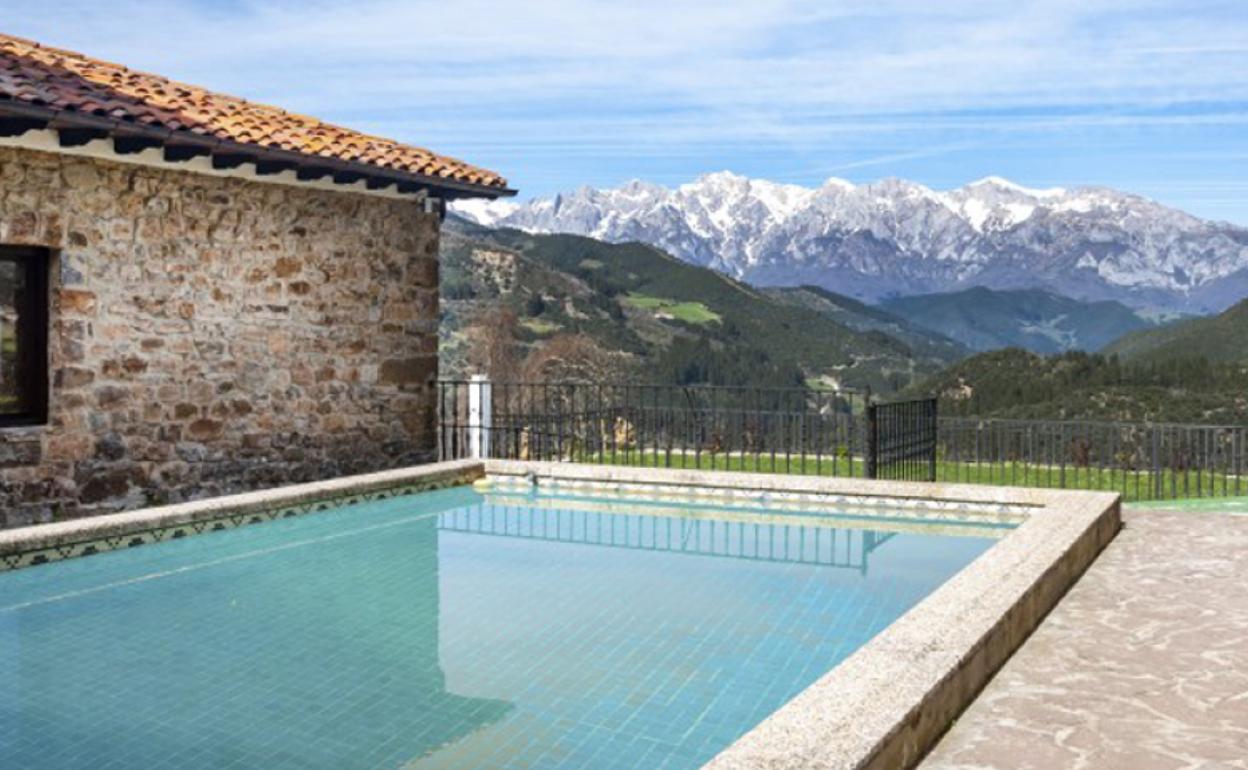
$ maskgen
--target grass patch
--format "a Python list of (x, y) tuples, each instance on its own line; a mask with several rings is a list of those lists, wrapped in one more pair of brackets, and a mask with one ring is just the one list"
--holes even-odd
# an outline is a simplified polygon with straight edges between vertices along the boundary
[(1217, 471), (1191, 469), (1184, 471), (1164, 470), (1159, 473), (1108, 468), (1044, 465), (1020, 463), (971, 463), (940, 461), (937, 465), (937, 480), (943, 482), (1040, 488), (1117, 492), (1128, 502), (1136, 501), (1234, 496), (1248, 493), (1248, 477)]
[(677, 320), (696, 325), (702, 325), (721, 322), (721, 316), (713, 311), (701, 302), (683, 302), (637, 293), (629, 293), (625, 301), (633, 307), (650, 311), (657, 314), (662, 313), (668, 315)]
[(573, 459), (579, 462), (623, 466), (681, 469), (771, 473), (794, 475), (862, 477), (866, 471), (861, 459), (841, 453), (818, 456), (778, 455), (743, 455), (739, 453), (705, 452), (632, 448), (601, 452), (576, 452)]
[(804, 382), (805, 386), (812, 391), (832, 393), (840, 393), (842, 389), (835, 380), (830, 382), (826, 377), (820, 377), (807, 377)]
[(539, 318), (531, 318), (521, 321), (521, 325), (533, 333), (540, 336), (545, 336), (553, 333), (562, 328), (559, 324)]

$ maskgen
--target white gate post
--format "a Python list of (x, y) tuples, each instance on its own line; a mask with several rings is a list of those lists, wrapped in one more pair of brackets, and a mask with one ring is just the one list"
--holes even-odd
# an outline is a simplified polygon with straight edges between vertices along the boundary
[(474, 459), (488, 459), (490, 450), (490, 433), (492, 426), (492, 385), (486, 375), (473, 375), (469, 384), (468, 432), (470, 456)]

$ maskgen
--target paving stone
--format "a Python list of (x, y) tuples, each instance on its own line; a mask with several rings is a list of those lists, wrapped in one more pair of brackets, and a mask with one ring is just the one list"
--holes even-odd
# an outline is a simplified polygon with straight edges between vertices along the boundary
[(1124, 514), (1125, 528), (922, 763), (923, 770), (1094, 768), (1098, 770), (1145, 770), (1173, 768), (1248, 768), (1248, 517), (1209, 513), (1134, 510)]

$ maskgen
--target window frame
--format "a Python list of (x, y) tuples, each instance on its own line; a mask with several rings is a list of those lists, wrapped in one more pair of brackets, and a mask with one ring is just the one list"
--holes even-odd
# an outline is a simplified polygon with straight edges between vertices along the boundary
[(49, 280), (49, 254), (46, 249), (28, 246), (0, 245), (0, 261), (13, 262), (24, 272), (24, 284), (26, 289), (18, 299), (17, 347), (18, 351), (17, 373), (22, 397), (21, 411), (0, 414), (0, 428), (46, 424), (48, 417), (48, 397), (49, 373), (48, 340), (50, 303)]

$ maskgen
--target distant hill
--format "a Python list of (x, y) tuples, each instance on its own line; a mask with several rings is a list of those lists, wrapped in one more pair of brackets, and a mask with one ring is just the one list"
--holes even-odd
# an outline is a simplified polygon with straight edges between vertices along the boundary
[(1046, 354), (1075, 350), (1095, 351), (1131, 332), (1153, 327), (1153, 323), (1117, 301), (1084, 302), (1037, 289), (1001, 290), (976, 287), (958, 292), (918, 295), (888, 300), (881, 304), (882, 309), (913, 324), (944, 335), (975, 351), (1015, 347)]
[(909, 390), (914, 395), (938, 395), (942, 415), (969, 415), (1000, 418), (1236, 424), (1248, 423), (1248, 394), (1243, 387), (1248, 371), (1244, 365), (1216, 364), (1199, 357), (1161, 363), (1148, 361), (1130, 362), (1117, 357), (1075, 351), (1046, 357), (1016, 348), (985, 352), (954, 364)]
[(722, 378), (751, 381), (801, 378), (808, 382), (888, 388), (927, 376), (958, 357), (961, 351), (955, 345), (924, 342), (917, 356), (911, 345), (880, 330), (854, 328), (800, 302), (784, 301), (709, 269), (688, 264), (650, 246), (638, 243), (611, 244), (581, 236), (531, 234), (516, 230), (484, 228), (450, 216), (445, 224), (442, 245), (442, 371), (447, 374), (463, 373), (473, 352), (469, 330), (501, 307), (510, 308), (518, 318), (518, 343), (529, 355), (557, 338), (578, 335), (632, 363), (635, 380)]
[(1115, 354), (1129, 361), (1162, 363), (1200, 357), (1216, 363), (1248, 363), (1248, 298), (1217, 315), (1180, 321), (1156, 328), (1138, 331), (1126, 335), (1104, 348), (1106, 353)]
[(916, 357), (933, 362), (957, 360), (972, 354), (971, 349), (948, 337), (913, 323), (880, 307), (873, 306), (817, 286), (803, 286), (791, 288), (766, 288), (763, 292), (785, 303), (812, 309), (850, 328), (863, 332), (881, 332), (901, 341), (910, 347)]

